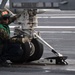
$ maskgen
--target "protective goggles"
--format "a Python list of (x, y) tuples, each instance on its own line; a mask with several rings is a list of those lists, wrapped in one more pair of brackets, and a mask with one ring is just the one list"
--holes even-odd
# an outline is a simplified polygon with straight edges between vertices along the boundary
[(10, 16), (4, 16), (3, 15), (2, 20), (6, 20), (10, 18)]

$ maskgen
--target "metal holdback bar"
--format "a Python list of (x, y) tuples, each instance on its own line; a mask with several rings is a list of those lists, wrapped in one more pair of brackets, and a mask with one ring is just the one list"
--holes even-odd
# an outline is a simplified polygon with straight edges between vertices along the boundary
[(56, 51), (55, 50), (51, 45), (50, 45), (43, 39), (41, 37), (35, 33), (33, 34), (38, 38), (45, 44), (50, 48), (51, 48), (52, 52), (57, 56), (64, 56)]
[(57, 64), (60, 65), (58, 64), (62, 65), (60, 64), (67, 65), (69, 64), (65, 61), (67, 58), (67, 56), (63, 56), (62, 54), (58, 52), (50, 45), (43, 39), (36, 33), (32, 34), (35, 36), (45, 44), (47, 45), (56, 56), (57, 57), (50, 57), (46, 58), (47, 60), (52, 59), (50, 60), (54, 59), (53, 60), (55, 59), (56, 60), (56, 64)]

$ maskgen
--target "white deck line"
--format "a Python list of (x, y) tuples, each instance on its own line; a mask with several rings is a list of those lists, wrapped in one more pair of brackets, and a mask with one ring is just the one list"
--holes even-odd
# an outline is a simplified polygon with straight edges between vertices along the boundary
[(51, 29), (49, 28), (53, 29), (51, 28), (56, 29), (63, 29), (67, 28), (68, 29), (72, 29), (73, 28), (74, 30), (75, 26), (36, 26), (38, 27), (33, 27), (36, 28), (43, 29), (44, 28)]
[(44, 17), (46, 16), (43, 16), (39, 17), (36, 18), (75, 18), (75, 16), (48, 16)]
[[(56, 28), (54, 29), (61, 28), (71, 28), (72, 29), (73, 28), (74, 30), (75, 26), (38, 26), (33, 28), (39, 28), (43, 29), (44, 28), (49, 28), (47, 29), (54, 28), (52, 29)], [(16, 26), (8, 26), (11, 28), (18, 27)]]

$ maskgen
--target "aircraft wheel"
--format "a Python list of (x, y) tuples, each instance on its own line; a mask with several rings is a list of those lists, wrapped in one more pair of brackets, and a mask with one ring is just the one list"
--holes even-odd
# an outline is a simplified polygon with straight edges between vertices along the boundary
[(11, 59), (11, 62), (16, 63), (22, 63), (27, 61), (30, 55), (30, 46), (28, 42), (26, 42), (21, 44), (20, 44), (19, 48), (21, 48), (19, 50), (17, 49), (18, 50), (20, 55), (16, 57)]
[(38, 60), (42, 57), (43, 53), (43, 44), (36, 39), (32, 39), (31, 44), (32, 42), (33, 47), (32, 45), (33, 52), (34, 53), (30, 54), (30, 56), (28, 60), (28, 62), (35, 61), (33, 60)]

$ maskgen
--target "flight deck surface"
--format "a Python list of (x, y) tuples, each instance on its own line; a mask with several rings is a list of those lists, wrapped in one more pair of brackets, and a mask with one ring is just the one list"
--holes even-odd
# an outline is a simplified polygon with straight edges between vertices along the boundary
[[(51, 30), (51, 28), (45, 28), (41, 30), (40, 29), (39, 27), (40, 33), (42, 38), (46, 41), (59, 52), (64, 55), (69, 57), (67, 59), (66, 61), (68, 62), (68, 65), (51, 65), (43, 64), (41, 65), (37, 64), (39, 65), (35, 64), (21, 64), (13, 65), (10, 67), (0, 67), (0, 75), (36, 75), (34, 74), (39, 75), (75, 75), (75, 30), (74, 30), (75, 28), (71, 28), (70, 30), (70, 28), (67, 30), (66, 30), (61, 29), (60, 31), (58, 27), (57, 30)], [(73, 26), (71, 27), (75, 26), (75, 20), (74, 15), (75, 17), (75, 12), (71, 12), (71, 10), (68, 14), (68, 12), (62, 12), (58, 11), (56, 12), (52, 11), (51, 13), (50, 11), (43, 14), (44, 15), (45, 15), (43, 18), (42, 15), (38, 15), (38, 20), (39, 20), (38, 22), (39, 26)], [(51, 51), (45, 44), (44, 47), (44, 53), (42, 57), (43, 58), (55, 56)], [(56, 17), (61, 17), (59, 18), (52, 18), (50, 17), (54, 17), (48, 14), (52, 14), (53, 16), (52, 12), (57, 15), (58, 13), (60, 14), (67, 15), (71, 15), (68, 19), (67, 16), (65, 18), (61, 18), (64, 17), (59, 15)], [(13, 29), (10, 30), (13, 31)], [(12, 23), (11, 26), (13, 25)], [(49, 17), (47, 16), (49, 15)], [(46, 16), (46, 18), (44, 17)], [(12, 34), (11, 35), (12, 37)]]

